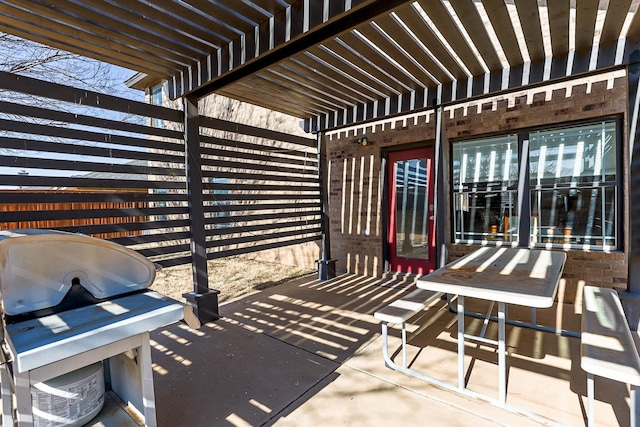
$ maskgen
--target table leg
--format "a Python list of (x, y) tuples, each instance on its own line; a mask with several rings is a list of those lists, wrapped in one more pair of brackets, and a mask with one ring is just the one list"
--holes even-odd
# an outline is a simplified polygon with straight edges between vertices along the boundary
[(464, 323), (465, 301), (465, 297), (458, 294), (457, 301), (457, 310), (458, 320), (457, 324), (458, 328), (458, 385), (459, 389), (465, 389), (465, 374), (464, 357), (465, 353), (464, 336)]
[(506, 344), (505, 339), (506, 309), (506, 303), (502, 302), (498, 302), (498, 357), (499, 379), (499, 401), (502, 405), (506, 403)]

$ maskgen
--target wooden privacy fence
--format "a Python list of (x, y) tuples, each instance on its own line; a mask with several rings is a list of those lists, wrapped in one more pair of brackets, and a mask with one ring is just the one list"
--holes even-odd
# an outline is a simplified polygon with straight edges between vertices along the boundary
[(204, 190), (202, 200), (189, 200), (185, 171), (184, 119), (181, 111), (0, 72), (0, 90), (7, 94), (0, 103), (0, 229), (23, 228), (52, 228), (107, 238), (132, 248), (164, 266), (191, 263), (190, 234), (190, 206), (203, 206), (208, 259), (288, 246), (320, 239), (320, 193), (315, 140), (200, 116), (201, 178)]

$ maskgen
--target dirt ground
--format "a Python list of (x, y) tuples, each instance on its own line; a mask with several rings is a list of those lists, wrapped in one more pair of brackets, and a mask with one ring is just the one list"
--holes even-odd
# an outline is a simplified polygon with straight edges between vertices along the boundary
[[(219, 301), (222, 302), (242, 296), (252, 292), (282, 283), (303, 276), (316, 273), (315, 269), (307, 267), (297, 267), (253, 260), (237, 257), (232, 257), (208, 261), (209, 288), (220, 290)], [(174, 267), (164, 268), (156, 273), (156, 277), (150, 288), (178, 301), (184, 301), (182, 294), (193, 291), (193, 285), (191, 265), (183, 265)]]

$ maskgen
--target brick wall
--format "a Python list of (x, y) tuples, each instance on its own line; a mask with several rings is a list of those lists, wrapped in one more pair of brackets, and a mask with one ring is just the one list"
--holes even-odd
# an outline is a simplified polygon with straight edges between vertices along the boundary
[[(384, 120), (331, 133), (326, 136), (329, 165), (329, 202), (332, 257), (337, 259), (337, 271), (377, 276), (383, 274), (384, 263), (383, 252), (384, 245), (382, 212), (381, 151), (389, 147), (410, 146), (414, 144), (434, 145), (436, 126), (433, 111), (427, 111), (400, 118)], [(624, 116), (627, 108), (627, 81), (623, 70), (603, 75), (586, 77), (569, 83), (557, 83), (504, 95), (448, 106), (445, 110), (444, 128), (446, 137), (444, 151), (448, 157), (450, 140), (487, 135), (543, 126), (548, 126), (608, 116)], [(627, 238), (623, 237), (624, 250), (614, 253), (570, 251), (563, 278), (565, 298), (574, 300), (584, 283), (610, 287), (625, 287), (627, 274), (626, 257)], [(449, 261), (478, 247), (450, 243), (450, 228), (447, 226), (447, 243)], [(449, 195), (444, 194), (439, 198), (447, 207), (447, 224), (450, 220)], [(623, 229), (628, 229), (628, 200), (623, 201), (625, 211)], [(354, 142), (365, 134), (371, 143), (365, 147)], [(626, 186), (627, 171), (623, 171), (624, 195), (628, 194)], [(627, 128), (625, 116), (622, 128)], [(626, 147), (623, 154), (627, 158)]]

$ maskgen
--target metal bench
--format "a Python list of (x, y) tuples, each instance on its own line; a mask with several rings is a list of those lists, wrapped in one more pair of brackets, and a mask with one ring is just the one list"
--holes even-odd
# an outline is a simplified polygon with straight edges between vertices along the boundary
[[(595, 426), (594, 401), (595, 388), (594, 379), (595, 375), (631, 385), (630, 400), (630, 426), (635, 427), (640, 415), (640, 394), (638, 388), (640, 384), (640, 357), (638, 351), (638, 305), (639, 299), (630, 295), (619, 294), (616, 290), (585, 285), (583, 297), (583, 308), (581, 346), (581, 367), (587, 374), (587, 395), (588, 401), (587, 414), (589, 427)], [(624, 309), (621, 297), (624, 302)]]
[(419, 289), (416, 289), (407, 295), (393, 302), (374, 313), (374, 317), (382, 322), (383, 356), (388, 366), (394, 366), (395, 364), (389, 355), (388, 348), (388, 324), (400, 324), (401, 328), (402, 340), (403, 368), (407, 368), (407, 357), (406, 346), (407, 342), (406, 335), (406, 321), (413, 316), (424, 309), (427, 305), (442, 297), (443, 293)]

